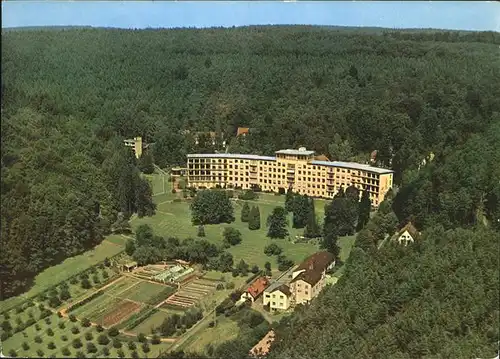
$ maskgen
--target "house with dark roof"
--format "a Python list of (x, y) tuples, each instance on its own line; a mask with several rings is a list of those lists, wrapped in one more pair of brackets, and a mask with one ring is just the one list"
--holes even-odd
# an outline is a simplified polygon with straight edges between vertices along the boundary
[(241, 295), (241, 299), (249, 300), (253, 303), (264, 291), (267, 287), (268, 287), (269, 283), (268, 279), (265, 277), (259, 277), (258, 279), (254, 281), (246, 291)]
[(333, 254), (329, 252), (317, 252), (309, 257), (296, 268), (292, 274), (292, 279), (290, 283), (290, 290), (294, 297), (294, 302), (297, 304), (308, 303), (315, 297), (316, 297), (326, 284), (326, 271), (332, 268), (335, 264), (335, 259)]
[(396, 241), (400, 244), (402, 244), (406, 247), (409, 243), (413, 243), (419, 238), (420, 234), (413, 224), (409, 221), (406, 225), (391, 238), (391, 241)]
[(269, 305), (270, 311), (286, 310), (290, 307), (293, 301), (293, 295), (291, 291), (289, 286), (281, 282), (275, 282), (268, 287), (264, 290), (263, 303), (264, 306)]

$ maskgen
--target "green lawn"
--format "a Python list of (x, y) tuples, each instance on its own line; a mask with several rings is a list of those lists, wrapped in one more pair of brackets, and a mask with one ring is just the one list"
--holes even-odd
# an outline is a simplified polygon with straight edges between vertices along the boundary
[[(283, 249), (285, 255), (298, 263), (319, 249), (316, 245), (305, 243), (294, 244), (285, 239), (272, 240), (266, 237), (267, 231), (265, 224), (268, 216), (276, 206), (283, 206), (285, 197), (265, 194), (261, 194), (258, 201), (249, 201), (251, 205), (258, 205), (261, 213), (261, 230), (251, 231), (247, 228), (247, 224), (240, 221), (242, 201), (234, 205), (236, 221), (229, 225), (209, 225), (205, 226), (206, 239), (214, 243), (221, 243), (224, 227), (231, 226), (241, 230), (243, 240), (241, 244), (231, 247), (228, 251), (233, 254), (235, 262), (243, 259), (251, 265), (256, 264), (262, 268), (267, 260), (276, 266), (276, 259), (268, 257), (263, 254), (264, 247), (273, 242), (279, 244)], [(141, 218), (134, 218), (131, 222), (133, 229), (142, 224), (149, 224), (157, 234), (165, 237), (174, 236), (181, 238), (196, 237), (198, 227), (191, 224), (191, 213), (188, 202), (167, 202), (155, 200), (158, 204), (156, 216)], [(316, 200), (317, 214), (318, 220), (323, 218), (325, 200)], [(289, 220), (289, 231), (292, 238), (297, 235), (302, 235), (303, 229), (291, 229), (291, 214)]]
[(217, 319), (217, 325), (210, 329), (208, 325), (209, 321), (205, 321), (197, 330), (198, 335), (191, 335), (181, 346), (183, 350), (189, 352), (206, 353), (206, 345), (211, 344), (214, 348), (225, 342), (236, 338), (240, 330), (237, 322), (224, 316), (219, 316)]
[(142, 333), (148, 335), (150, 334), (152, 329), (160, 326), (164, 320), (172, 314), (165, 311), (158, 311), (145, 320), (136, 327), (130, 331), (137, 334)]
[(159, 293), (165, 292), (164, 299), (165, 299), (176, 291), (174, 288), (159, 284), (150, 283), (150, 282), (143, 281), (129, 289), (119, 295), (119, 297), (130, 300), (145, 303), (152, 305), (157, 303), (151, 303), (150, 301), (156, 297)]
[(154, 173), (156, 174), (154, 174), (149, 175), (145, 174), (142, 175), (150, 182), (152, 189), (152, 191), (154, 196), (159, 194), (171, 192), (171, 190), (172, 186), (167, 177), (163, 175)]
[(36, 276), (33, 287), (27, 292), (19, 296), (10, 298), (0, 302), (0, 312), (9, 309), (22, 302), (25, 298), (33, 296), (42, 292), (53, 285), (61, 282), (76, 274), (81, 272), (90, 267), (102, 261), (107, 257), (111, 257), (123, 251), (124, 247), (105, 240), (93, 249), (86, 252), (80, 255), (68, 258), (63, 262), (57, 265), (48, 268)]

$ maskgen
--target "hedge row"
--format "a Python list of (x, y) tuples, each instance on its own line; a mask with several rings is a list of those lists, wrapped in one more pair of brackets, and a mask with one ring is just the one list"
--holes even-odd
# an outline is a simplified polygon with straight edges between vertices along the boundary
[(93, 294), (79, 302), (75, 303), (75, 304), (70, 306), (67, 310), (68, 313), (88, 303), (94, 299), (104, 294), (104, 292), (102, 291), (96, 291), (98, 292), (94, 292)]
[(139, 312), (132, 315), (123, 325), (124, 326), (126, 330), (131, 330), (135, 328), (156, 312), (158, 312), (158, 309), (154, 308), (145, 308)]

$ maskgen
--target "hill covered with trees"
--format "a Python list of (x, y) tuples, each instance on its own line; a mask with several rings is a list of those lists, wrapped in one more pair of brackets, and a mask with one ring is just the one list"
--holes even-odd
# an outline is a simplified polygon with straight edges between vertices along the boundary
[[(42, 268), (95, 245), (111, 228), (119, 212), (152, 214), (147, 186), (141, 183), (134, 159), (121, 140), (140, 135), (151, 143), (155, 162), (162, 167), (185, 163), (186, 152), (214, 151), (209, 142), (195, 145), (192, 136), (181, 131), (215, 131), (229, 141), (231, 152), (273, 154), (276, 149), (304, 146), (337, 160), (367, 160), (372, 150), (377, 150), (377, 165), (393, 168), (399, 190), (389, 207), (402, 225), (411, 218), (424, 233), (422, 243), (405, 248), (387, 246), (378, 251), (369, 243), (358, 245), (340, 282), (328, 289), (305, 311), (299, 310), (288, 322), (276, 328), (278, 337), (271, 358), (341, 357), (346, 358), (494, 357), (498, 336), (498, 241), (500, 189), (499, 158), (500, 69), (497, 56), (500, 37), (497, 33), (355, 32), (323, 28), (282, 26), (194, 30), (108, 30), (10, 31), (2, 34), (1, 222), (2, 298), (20, 292)], [(257, 336), (253, 334), (215, 348), (215, 356), (244, 357)], [(235, 140), (237, 126), (252, 128), (245, 140)]]

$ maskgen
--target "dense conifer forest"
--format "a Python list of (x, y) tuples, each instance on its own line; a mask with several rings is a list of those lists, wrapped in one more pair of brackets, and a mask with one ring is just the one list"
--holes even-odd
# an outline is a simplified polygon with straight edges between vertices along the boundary
[[(451, 358), (494, 357), (499, 337), (499, 287), (498, 264), (500, 217), (500, 99), (498, 47), (500, 36), (496, 33), (349, 31), (328, 28), (279, 27), (191, 30), (110, 30), (90, 29), (8, 32), (2, 34), (1, 225), (2, 299), (22, 291), (38, 271), (95, 245), (112, 229), (120, 211), (127, 216), (145, 210), (136, 207), (152, 194), (143, 186), (133, 157), (121, 140), (140, 135), (151, 144), (155, 163), (162, 167), (185, 163), (185, 153), (216, 150), (208, 142), (195, 145), (192, 136), (181, 131), (215, 131), (229, 142), (231, 152), (273, 154), (276, 149), (304, 146), (335, 159), (365, 161), (377, 149), (377, 165), (395, 169), (395, 197), (388, 205), (401, 225), (412, 219), (423, 235), (421, 243), (405, 248), (385, 246), (381, 250), (359, 238), (344, 275), (336, 285), (325, 290), (307, 310), (300, 310), (276, 328), (278, 337), (270, 358), (338, 358)], [(216, 349), (214, 356), (245, 357), (258, 338), (254, 334), (242, 335)], [(238, 126), (252, 129), (244, 140), (234, 138)]]

